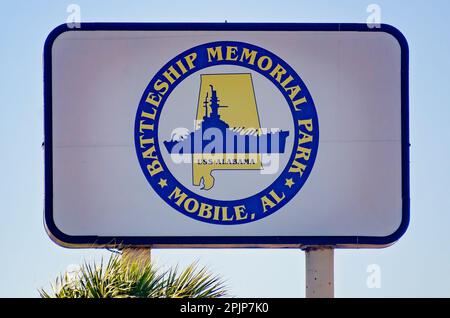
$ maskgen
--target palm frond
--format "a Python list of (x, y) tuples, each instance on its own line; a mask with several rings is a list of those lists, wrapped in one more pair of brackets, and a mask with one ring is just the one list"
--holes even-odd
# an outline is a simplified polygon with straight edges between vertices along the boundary
[(210, 273), (205, 267), (199, 268), (197, 263), (193, 263), (180, 272), (177, 266), (164, 271), (157, 269), (152, 262), (135, 259), (129, 259), (113, 253), (106, 263), (101, 259), (100, 264), (84, 262), (81, 266), (79, 271), (75, 277), (70, 277), (67, 272), (57, 277), (51, 287), (51, 293), (40, 288), (39, 293), (42, 298), (126, 298), (132, 297), (143, 298), (183, 298), (187, 297), (198, 298), (210, 298), (223, 297), (227, 295), (227, 290), (223, 281), (217, 276)]

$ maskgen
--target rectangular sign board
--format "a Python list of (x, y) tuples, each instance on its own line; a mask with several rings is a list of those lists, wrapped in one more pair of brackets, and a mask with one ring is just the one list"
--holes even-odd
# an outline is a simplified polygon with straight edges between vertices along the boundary
[(300, 247), (312, 245), (330, 245), (336, 247), (384, 247), (398, 240), (406, 230), (409, 217), (408, 45), (402, 34), (389, 24), (372, 29), (362, 24), (196, 24), (85, 23), (72, 30), (63, 24), (52, 31), (46, 41), (44, 51), (45, 165), (45, 224), (47, 232), (56, 243), (68, 247), (98, 247), (123, 245), (165, 247)]

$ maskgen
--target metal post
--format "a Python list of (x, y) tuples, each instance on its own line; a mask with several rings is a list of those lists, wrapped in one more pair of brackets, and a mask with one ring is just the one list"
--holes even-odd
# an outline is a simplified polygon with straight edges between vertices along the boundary
[(149, 263), (151, 259), (151, 249), (149, 248), (124, 248), (122, 251), (122, 260), (125, 262), (137, 261), (140, 265), (144, 265)]
[(309, 247), (305, 249), (306, 255), (306, 298), (334, 298), (334, 251), (332, 247)]

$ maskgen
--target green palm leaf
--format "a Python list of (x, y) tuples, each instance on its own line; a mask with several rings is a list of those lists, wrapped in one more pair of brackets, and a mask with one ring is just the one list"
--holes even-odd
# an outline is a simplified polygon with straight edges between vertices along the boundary
[(223, 281), (217, 276), (210, 273), (205, 267), (199, 268), (197, 263), (193, 263), (180, 272), (177, 266), (165, 271), (158, 270), (151, 261), (127, 259), (118, 255), (111, 255), (106, 265), (101, 259), (100, 264), (84, 262), (75, 277), (71, 277), (67, 272), (57, 277), (51, 286), (52, 291), (39, 290), (40, 296), (44, 298), (159, 298), (183, 298), (187, 297), (198, 298), (214, 298), (227, 296), (227, 291)]

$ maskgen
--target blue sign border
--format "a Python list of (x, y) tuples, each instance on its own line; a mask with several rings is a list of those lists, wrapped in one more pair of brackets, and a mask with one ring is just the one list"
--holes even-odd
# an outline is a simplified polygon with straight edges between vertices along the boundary
[[(316, 245), (322, 245), (340, 247), (383, 247), (391, 244), (398, 240), (407, 230), (410, 218), (409, 135), (409, 49), (406, 39), (400, 31), (394, 27), (386, 24), (381, 24), (379, 28), (370, 28), (365, 24), (343, 23), (321, 23), (317, 24), (301, 23), (81, 23), (79, 28), (71, 29), (65, 23), (57, 27), (48, 35), (44, 45), (44, 153), (45, 174), (44, 225), (49, 235), (57, 244), (67, 247), (115, 247), (119, 246), (188, 247), (297, 247)], [(140, 237), (121, 236), (117, 237), (105, 236), (75, 236), (64, 233), (56, 227), (53, 216), (52, 126), (52, 46), (57, 37), (65, 32), (76, 31), (104, 31), (120, 31), (246, 31), (330, 31), (384, 32), (393, 36), (398, 42), (401, 48), (401, 116), (402, 192), (402, 220), (400, 225), (394, 233), (384, 237), (362, 236), (249, 236), (232, 237), (216, 236)]]

